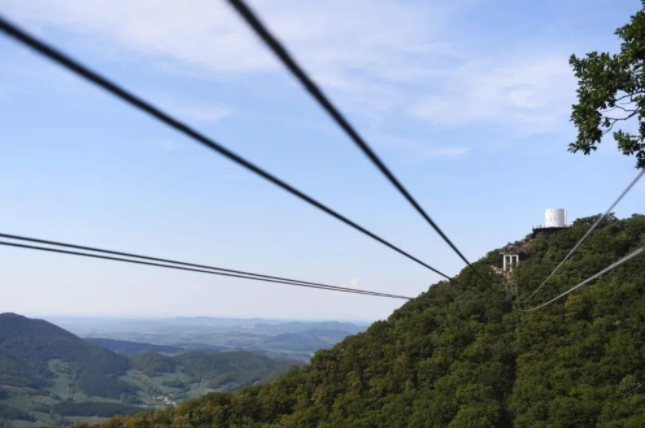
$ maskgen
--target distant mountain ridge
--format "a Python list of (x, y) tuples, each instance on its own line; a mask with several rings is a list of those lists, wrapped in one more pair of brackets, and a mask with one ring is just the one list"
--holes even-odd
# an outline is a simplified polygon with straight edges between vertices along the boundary
[(209, 353), (220, 352), (227, 349), (224, 347), (213, 346), (201, 344), (178, 344), (177, 346), (165, 345), (158, 345), (146, 343), (121, 340), (100, 338), (84, 338), (86, 342), (105, 348), (117, 353), (130, 356), (150, 352), (155, 352), (163, 354), (176, 355), (188, 352), (198, 352)]
[[(264, 354), (273, 358), (288, 359), (296, 359), (306, 362), (317, 349), (328, 349), (347, 336), (364, 331), (366, 326), (346, 322), (328, 321), (285, 321), (258, 319), (227, 319), (206, 317), (157, 319), (133, 319), (71, 318), (51, 318), (56, 322), (92, 343), (104, 346), (114, 351), (127, 355), (150, 351), (155, 351), (170, 354), (182, 352), (173, 348), (155, 348), (146, 344), (212, 352), (235, 349), (241, 349)], [(107, 341), (112, 341), (135, 342), (141, 345)]]
[[(73, 416), (110, 416), (121, 413), (132, 413), (149, 408), (168, 405), (176, 401), (201, 395), (210, 391), (229, 391), (267, 381), (288, 370), (296, 363), (288, 361), (278, 361), (266, 356), (243, 351), (220, 352), (221, 348), (205, 345), (205, 352), (199, 352), (188, 347), (178, 347), (101, 339), (85, 340), (47, 321), (28, 318), (17, 314), (0, 314), (0, 419), (21, 420), (21, 424), (41, 422), (60, 425), (62, 418)], [(124, 352), (117, 353), (100, 345), (108, 345)]]
[(88, 394), (109, 397), (120, 394), (122, 390), (128, 390), (127, 386), (119, 384), (114, 378), (124, 373), (128, 367), (128, 359), (103, 348), (88, 343), (69, 332), (44, 320), (34, 320), (12, 313), (0, 314), (0, 349), (4, 363), (15, 357), (19, 364), (11, 371), (3, 371), (3, 373), (13, 375), (18, 383), (46, 386), (50, 384), (54, 375), (48, 367), (48, 362), (55, 359), (74, 364), (74, 374), (77, 379), (79, 387)]

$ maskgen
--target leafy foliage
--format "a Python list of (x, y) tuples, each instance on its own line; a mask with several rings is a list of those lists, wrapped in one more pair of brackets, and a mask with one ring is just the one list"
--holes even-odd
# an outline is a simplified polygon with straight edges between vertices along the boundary
[(51, 384), (48, 380), (54, 375), (47, 367), (48, 360), (57, 359), (74, 364), (78, 386), (89, 395), (111, 398), (118, 398), (121, 394), (131, 392), (132, 388), (116, 378), (128, 370), (128, 358), (86, 342), (69, 332), (43, 320), (34, 320), (19, 315), (7, 313), (0, 315), (0, 374), (0, 383), (8, 385), (42, 387)]
[(188, 386), (186, 384), (178, 379), (175, 379), (171, 380), (167, 380), (162, 382), (163, 385), (167, 387), (178, 389), (184, 389)]
[(53, 405), (53, 409), (57, 414), (65, 416), (87, 416), (110, 417), (117, 415), (132, 415), (141, 412), (141, 408), (117, 403), (107, 402), (75, 402), (67, 401)]
[(0, 345), (0, 384), (4, 385), (34, 387), (41, 387), (50, 385), (49, 379), (52, 374), (47, 368), (40, 365), (21, 360), (2, 350)]
[[(644, 10), (639, 11), (631, 17), (631, 22), (616, 31), (616, 35), (622, 40), (620, 52), (615, 54), (592, 52), (581, 58), (572, 55), (570, 62), (578, 79), (578, 104), (573, 106), (572, 120), (578, 129), (577, 140), (569, 146), (571, 152), (583, 151), (584, 155), (596, 150), (604, 135), (612, 131), (619, 148), (626, 155), (636, 156), (638, 168), (645, 168), (645, 70), (644, 66), (645, 56), (645, 0), (643, 0)], [(637, 123), (637, 133), (614, 129), (617, 123), (625, 123), (634, 117)]]
[(173, 373), (176, 371), (177, 363), (174, 359), (154, 352), (150, 352), (133, 356), (130, 359), (130, 365), (132, 369), (141, 371), (148, 376), (159, 376), (165, 373)]
[[(174, 408), (128, 417), (118, 417), (101, 424), (99, 428), (201, 427), (272, 428), (358, 428), (403, 427), (470, 428), (589, 427), (608, 428), (645, 426), (645, 368), (643, 361), (645, 338), (645, 261), (636, 258), (582, 289), (539, 311), (527, 313), (518, 310), (512, 302), (503, 301), (502, 288), (516, 283), (522, 296), (538, 286), (597, 217), (578, 220), (571, 228), (520, 243), (525, 256), (508, 285), (491, 267), (499, 260), (499, 252), (492, 252), (476, 264), (494, 286), (487, 286), (466, 269), (458, 277), (464, 288), (441, 282), (393, 313), (386, 321), (375, 322), (366, 332), (347, 338), (332, 349), (317, 352), (309, 366), (296, 368), (268, 385), (254, 387), (235, 393), (216, 393), (179, 404)], [(645, 216), (635, 215), (627, 220), (607, 219), (534, 300), (536, 304), (564, 290), (645, 243)]]
[(180, 347), (164, 345), (158, 345), (121, 340), (108, 339), (104, 338), (85, 338), (85, 341), (120, 354), (129, 355), (133, 355), (142, 354), (148, 352), (153, 352), (171, 354), (177, 354), (186, 352), (186, 350)]
[(197, 377), (208, 377), (226, 372), (267, 370), (275, 368), (280, 363), (268, 357), (244, 351), (237, 351), (235, 352), (226, 352), (214, 354), (205, 354), (197, 352), (186, 353), (173, 358), (191, 375)]
[(19, 420), (32, 422), (36, 420), (34, 417), (28, 413), (22, 411), (13, 407), (1, 404), (0, 405), (0, 420), (4, 419), (9, 420)]
[[(15, 314), (0, 314), (0, 386), (7, 387), (11, 394), (7, 398), (5, 388), (0, 388), (0, 400), (7, 399), (6, 403), (14, 407), (3, 407), (3, 417), (12, 420), (23, 419), (19, 426), (34, 425), (44, 423), (60, 426), (66, 423), (64, 416), (90, 417), (132, 413), (196, 396), (208, 389), (231, 391), (247, 386), (267, 382), (287, 371), (295, 363), (286, 361), (277, 361), (267, 357), (244, 351), (232, 352), (203, 354), (195, 351), (173, 358), (153, 352), (127, 357), (87, 342), (72, 334), (45, 321), (31, 319)], [(111, 342), (109, 344), (142, 350), (147, 344)], [(176, 380), (152, 378), (176, 372)], [(112, 403), (97, 401), (101, 398), (111, 399)], [(124, 404), (140, 407), (118, 407)], [(39, 421), (32, 420), (33, 413)]]
[(116, 376), (102, 374), (97, 372), (83, 372), (79, 375), (77, 384), (87, 395), (108, 398), (118, 399), (122, 396), (136, 392), (136, 388), (120, 380)]

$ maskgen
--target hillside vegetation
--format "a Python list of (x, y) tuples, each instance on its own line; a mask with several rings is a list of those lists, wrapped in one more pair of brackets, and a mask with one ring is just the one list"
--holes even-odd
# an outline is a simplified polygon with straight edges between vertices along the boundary
[(152, 352), (167, 354), (178, 354), (186, 352), (186, 350), (180, 347), (165, 345), (157, 345), (145, 343), (101, 338), (83, 338), (87, 342), (105, 348), (117, 353), (129, 356)]
[(121, 394), (130, 390), (129, 386), (115, 379), (128, 370), (128, 359), (97, 346), (89, 344), (70, 333), (52, 324), (42, 320), (34, 320), (15, 314), (0, 314), (0, 365), (3, 369), (0, 376), (0, 382), (7, 385), (41, 387), (53, 386), (52, 379), (56, 377), (49, 367), (48, 362), (55, 359), (74, 364), (72, 373), (80, 389), (86, 394), (109, 398), (118, 398)]
[[(23, 427), (44, 423), (48, 426), (67, 425), (72, 423), (67, 417), (89, 418), (108, 417), (118, 414), (130, 414), (173, 404), (178, 401), (200, 396), (210, 391), (230, 391), (268, 381), (285, 372), (295, 363), (288, 361), (277, 361), (265, 356), (243, 351), (204, 354), (179, 348), (185, 353), (170, 357), (152, 351), (128, 357), (90, 343), (46, 321), (30, 319), (16, 314), (0, 314), (0, 427), (5, 428), (12, 425)], [(135, 348), (144, 349), (146, 344), (133, 344)], [(109, 343), (121, 347), (123, 343)], [(133, 343), (126, 346), (132, 350)]]
[(349, 335), (364, 331), (367, 326), (337, 322), (291, 322), (257, 319), (228, 319), (204, 317), (184, 318), (116, 320), (96, 318), (53, 318), (49, 320), (61, 326), (90, 342), (124, 355), (133, 355), (149, 352), (156, 352), (168, 355), (175, 355), (191, 351), (210, 353), (232, 350), (244, 350), (278, 359), (294, 359), (307, 363), (314, 352), (320, 349), (328, 349)]
[[(645, 259), (635, 259), (580, 290), (536, 312), (521, 312), (512, 302), (504, 301), (504, 287), (516, 286), (523, 297), (538, 286), (592, 224), (596, 217), (578, 220), (571, 228), (517, 243), (522, 251), (520, 265), (508, 281), (494, 271), (500, 260), (497, 249), (475, 264), (493, 286), (488, 286), (466, 269), (457, 278), (465, 287), (440, 282), (393, 313), (387, 320), (374, 323), (366, 332), (349, 337), (330, 350), (318, 351), (309, 366), (297, 368), (268, 385), (254, 387), (235, 393), (215, 393), (162, 410), (131, 416), (116, 417), (100, 424), (99, 428), (206, 427), (266, 428), (291, 427), (346, 428), (411, 427), (485, 428), (512, 427), (532, 428), (645, 427)], [(530, 303), (540, 303), (591, 275), (645, 243), (645, 216), (637, 215), (625, 220), (608, 219)]]
[(177, 363), (175, 359), (164, 355), (152, 352), (136, 355), (130, 357), (131, 366), (134, 370), (138, 370), (150, 377), (160, 376), (164, 373), (174, 373), (177, 367)]

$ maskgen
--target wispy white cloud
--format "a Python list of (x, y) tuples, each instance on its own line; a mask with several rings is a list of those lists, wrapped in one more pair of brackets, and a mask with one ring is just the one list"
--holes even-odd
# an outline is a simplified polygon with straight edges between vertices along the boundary
[(359, 282), (357, 278), (352, 278), (347, 282), (341, 285), (341, 287), (352, 288), (356, 289), (359, 285)]
[[(315, 78), (350, 108), (365, 111), (365, 105), (371, 106), (368, 112), (385, 113), (404, 104), (404, 98), (397, 88), (397, 83), (423, 80), (432, 73), (431, 60), (437, 56), (452, 55), (455, 50), (438, 41), (452, 8), (438, 1), (403, 4), (395, 0), (357, 0), (350, 2), (343, 0), (310, 1), (292, 0), (259, 0), (252, 2), (265, 20)], [(187, 0), (180, 2), (171, 0), (34, 0), (27, 2), (19, 0), (5, 0), (3, 7), (6, 13), (29, 25), (51, 26), (103, 39), (128, 51), (158, 58), (162, 61), (171, 60), (216, 76), (246, 78), (250, 74), (283, 72), (282, 67), (223, 0)]]
[[(28, 2), (17, 0), (5, 0), (5, 9), (28, 22), (50, 23), (62, 25), (68, 30), (104, 37), (128, 49), (149, 54), (157, 54), (205, 67), (217, 72), (257, 72), (282, 68), (223, 0), (188, 0), (180, 2), (169, 0), (36, 0)], [(253, 3), (270, 25), (320, 78), (330, 84), (344, 84), (340, 76), (355, 69), (377, 76), (411, 74), (406, 62), (409, 56), (432, 51), (436, 46), (427, 42), (446, 12), (429, 4), (422, 8), (409, 5), (403, 6), (392, 0), (358, 0), (351, 2), (332, 0), (320, 2), (285, 0), (262, 0)], [(435, 19), (423, 20), (433, 14)]]
[(422, 162), (434, 159), (441, 159), (458, 158), (463, 156), (470, 152), (470, 147), (463, 145), (440, 144), (430, 141), (422, 141), (417, 139), (383, 133), (376, 133), (369, 139), (380, 147), (388, 149), (395, 149), (404, 154), (404, 158), (411, 162)]
[(575, 95), (575, 83), (568, 64), (566, 55), (547, 54), (521, 58), (514, 58), (496, 63), (467, 64), (457, 69), (445, 79), (443, 88), (438, 88), (410, 108), (411, 114), (431, 122), (451, 126), (459, 126), (487, 122), (502, 124), (531, 133), (558, 130), (568, 119), (568, 111)]
[(429, 158), (450, 158), (459, 157), (464, 155), (470, 150), (465, 147), (432, 147), (426, 149), (422, 151), (422, 157)]
[[(413, 117), (446, 127), (466, 126), (484, 122), (508, 125), (512, 129), (529, 133), (558, 130), (566, 121), (574, 87), (566, 53), (559, 55), (557, 47), (545, 46), (544, 53), (533, 52), (528, 56), (521, 47), (512, 52), (472, 52), (451, 29), (451, 25), (472, 2), (463, 2), (458, 6), (439, 1), (403, 2), (396, 0), (333, 0), (317, 1), (295, 0), (255, 0), (253, 4), (268, 24), (296, 55), (300, 61), (346, 110), (377, 120), (402, 112)], [(284, 72), (279, 64), (223, 0), (42, 0), (5, 0), (3, 6), (8, 14), (17, 16), (22, 22), (48, 25), (104, 39), (124, 50), (168, 61), (218, 77), (247, 78), (251, 75)], [(184, 111), (193, 121), (212, 121), (227, 116), (231, 111), (218, 109)], [(465, 150), (428, 148), (429, 156), (460, 156)]]
[(190, 107), (186, 106), (173, 109), (177, 115), (186, 119), (187, 120), (195, 122), (215, 122), (220, 120), (233, 114), (233, 110), (228, 108), (210, 108)]
[(168, 92), (151, 92), (147, 94), (147, 98), (152, 100), (159, 105), (166, 111), (184, 121), (196, 124), (217, 122), (231, 116), (235, 113), (232, 108), (219, 105), (215, 103), (206, 103), (202, 100), (192, 100), (186, 96)]
[(176, 141), (168, 139), (163, 139), (161, 140), (156, 140), (151, 142), (152, 145), (157, 148), (163, 151), (174, 151), (178, 150), (180, 146)]

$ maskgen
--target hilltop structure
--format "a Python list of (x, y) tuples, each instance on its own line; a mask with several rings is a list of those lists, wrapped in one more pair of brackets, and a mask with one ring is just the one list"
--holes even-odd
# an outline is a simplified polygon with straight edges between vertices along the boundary
[[(358, 427), (462, 428), (591, 427), (645, 427), (645, 369), (641, 352), (645, 347), (642, 315), (645, 311), (645, 265), (640, 258), (597, 278), (593, 286), (585, 287), (537, 312), (523, 313), (494, 286), (490, 287), (465, 268), (456, 278), (464, 287), (441, 281), (362, 333), (345, 339), (332, 349), (319, 351), (307, 366), (296, 368), (267, 385), (251, 387), (232, 394), (215, 393), (152, 412), (114, 418), (92, 428), (166, 428), (213, 427), (263, 428)], [(534, 239), (517, 241), (507, 250), (519, 253), (520, 264), (513, 268), (518, 280), (523, 296), (538, 287), (553, 268), (553, 256), (564, 254), (598, 217), (579, 218), (573, 226)], [(636, 215), (627, 219), (601, 223), (594, 233), (594, 251), (581, 252), (569, 260), (568, 269), (581, 279), (597, 274), (600, 262), (609, 263), (642, 246), (645, 235), (645, 215)], [(497, 283), (492, 266), (501, 265), (498, 251), (492, 251), (475, 263), (493, 283)], [(569, 278), (565, 278), (530, 303), (537, 305), (571, 286)]]
[[(565, 209), (559, 208), (545, 209), (545, 218), (544, 225), (539, 225), (532, 228), (532, 233), (524, 241), (531, 239), (540, 234), (550, 233), (555, 231), (564, 229), (568, 227), (567, 222), (567, 213)], [(503, 248), (500, 252), (502, 259), (501, 273), (506, 275), (512, 271), (520, 263), (521, 242), (514, 243), (510, 243)]]
[(567, 222), (567, 213), (565, 209), (559, 208), (554, 208), (550, 209), (545, 209), (545, 220), (544, 225), (540, 225), (533, 227), (532, 237), (539, 235), (537, 234), (551, 233), (568, 227)]
[(519, 246), (514, 244), (508, 244), (500, 253), (502, 256), (502, 268), (503, 272), (509, 272), (513, 270), (513, 268), (519, 264)]

